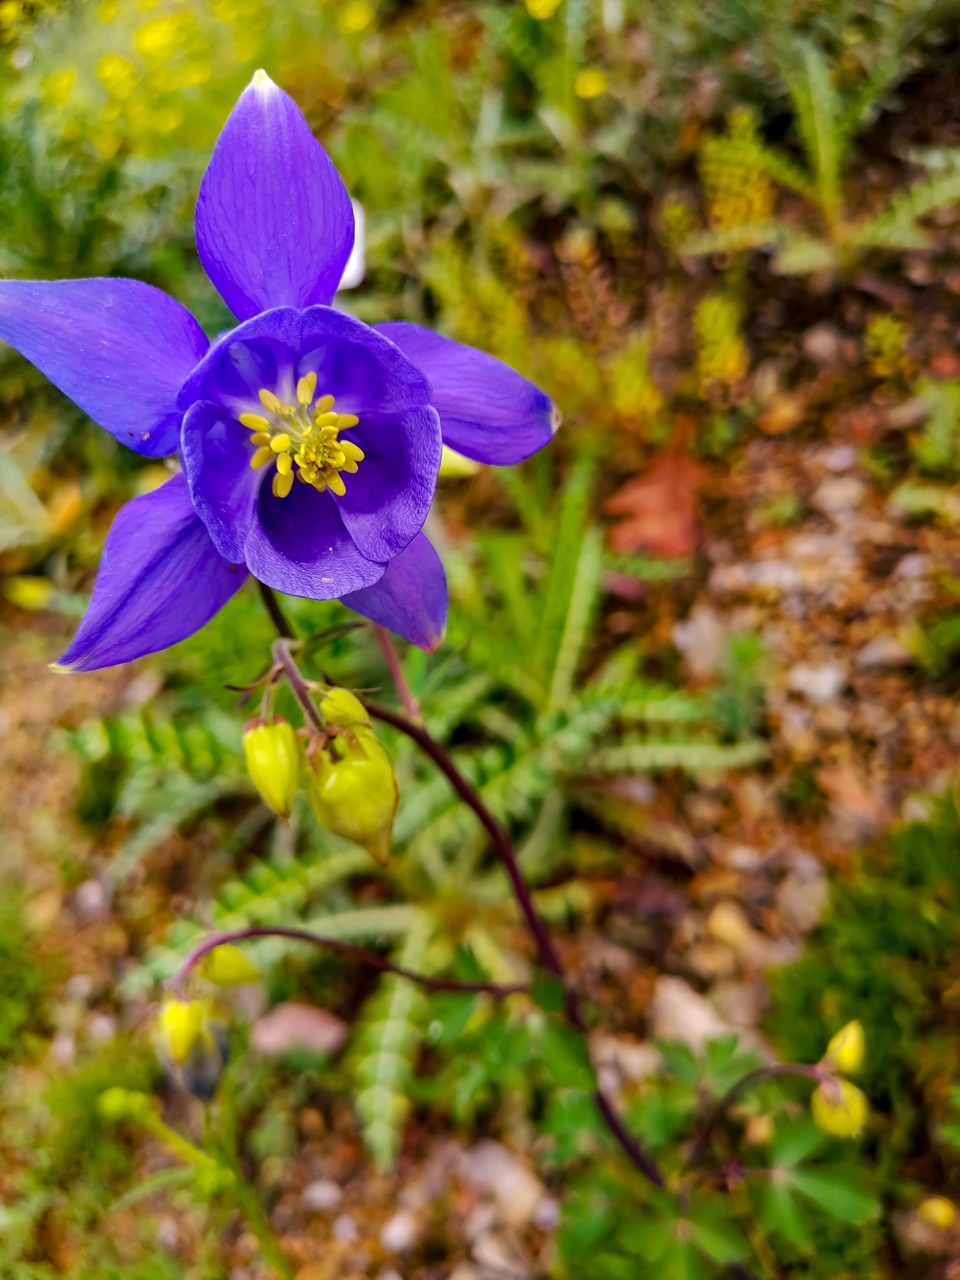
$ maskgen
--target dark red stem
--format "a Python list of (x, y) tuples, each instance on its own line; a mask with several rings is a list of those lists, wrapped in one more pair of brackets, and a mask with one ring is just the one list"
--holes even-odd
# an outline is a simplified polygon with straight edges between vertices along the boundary
[(429, 990), (467, 994), (487, 994), (500, 997), (528, 992), (526, 984), (500, 984), (485, 982), (468, 982), (425, 975), (395, 964), (384, 956), (355, 944), (321, 935), (303, 928), (279, 926), (249, 926), (208, 935), (186, 958), (171, 981), (173, 990), (182, 990), (190, 974), (204, 957), (221, 945), (257, 938), (278, 937), (308, 943), (358, 959), (371, 968), (405, 978)]

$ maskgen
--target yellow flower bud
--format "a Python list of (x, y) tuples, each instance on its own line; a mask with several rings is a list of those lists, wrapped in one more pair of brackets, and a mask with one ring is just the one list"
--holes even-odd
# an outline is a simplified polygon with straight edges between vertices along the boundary
[(831, 1079), (823, 1082), (816, 1089), (811, 1100), (811, 1112), (815, 1123), (824, 1132), (834, 1137), (847, 1138), (856, 1137), (862, 1132), (869, 1114), (869, 1105), (866, 1097), (860, 1089), (844, 1079)]
[(364, 706), (357, 697), (345, 689), (333, 688), (325, 696), (321, 702), (320, 709), (325, 721), (335, 726), (370, 725), (370, 718)]
[(221, 944), (205, 956), (200, 964), (200, 971), (207, 980), (221, 987), (228, 987), (259, 981), (261, 971), (244, 954), (240, 949), (231, 944)]
[(946, 1231), (953, 1227), (957, 1221), (958, 1213), (956, 1206), (947, 1198), (940, 1196), (933, 1196), (922, 1201), (917, 1210), (918, 1217), (927, 1224), (941, 1230)]
[(310, 761), (308, 797), (318, 822), (330, 831), (363, 847), (379, 862), (385, 862), (389, 853), (392, 830), (399, 799), (399, 793), (390, 757), (369, 727), (357, 725), (314, 754)]
[(169, 995), (163, 1003), (158, 1020), (158, 1048), (161, 1061), (171, 1075), (183, 1088), (206, 1102), (213, 1097), (229, 1055), (229, 1033), (223, 1018), (223, 1010), (212, 1000), (207, 998), (185, 1001)]
[(274, 813), (285, 819), (290, 816), (296, 791), (299, 768), (299, 749), (294, 729), (288, 722), (278, 719), (269, 724), (251, 721), (244, 734), (243, 742), (248, 772), (263, 800)]
[(577, 74), (574, 83), (574, 92), (580, 98), (586, 100), (596, 98), (604, 94), (607, 88), (607, 78), (605, 72), (598, 68), (585, 68)]
[(824, 1061), (830, 1066), (845, 1074), (855, 1074), (862, 1066), (865, 1054), (865, 1037), (863, 1027), (858, 1019), (847, 1024), (830, 1039)]
[(179, 1067), (185, 1062), (203, 1031), (207, 1013), (205, 1002), (199, 1000), (183, 1001), (174, 996), (165, 998), (158, 1019), (158, 1031), (161, 1047), (173, 1063)]

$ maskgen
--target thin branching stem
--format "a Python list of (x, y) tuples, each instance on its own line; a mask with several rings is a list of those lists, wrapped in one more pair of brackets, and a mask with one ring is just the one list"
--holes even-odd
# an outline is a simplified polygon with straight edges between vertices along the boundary
[(752, 1070), (735, 1082), (719, 1100), (693, 1139), (688, 1156), (687, 1164), (689, 1169), (694, 1169), (702, 1159), (709, 1141), (716, 1126), (726, 1113), (736, 1096), (746, 1088), (762, 1080), (788, 1076), (796, 1076), (820, 1082), (825, 1073), (821, 1067), (798, 1064), (769, 1064)]
[[(487, 807), (478, 792), (462, 774), (445, 747), (434, 739), (423, 725), (379, 703), (363, 699), (370, 715), (411, 738), (436, 765), (450, 783), (456, 793), (473, 812), (489, 836), (494, 849), (509, 878), (515, 897), (544, 969), (563, 986), (565, 1015), (572, 1027), (586, 1039), (587, 1031), (578, 994), (569, 981), (559, 952), (547, 926), (536, 906), (508, 834)], [(607, 1129), (632, 1164), (655, 1186), (664, 1187), (665, 1179), (656, 1161), (630, 1131), (611, 1098), (597, 1081), (594, 1095), (597, 1107)], [(274, 655), (290, 681), (291, 689), (312, 721), (316, 717), (306, 684), (298, 670), (285, 641), (282, 637), (274, 645)], [(270, 588), (261, 587), (266, 600)]]
[(429, 990), (467, 994), (486, 994), (499, 997), (525, 993), (530, 989), (524, 983), (510, 984), (463, 981), (426, 975), (396, 964), (378, 953), (353, 943), (319, 934), (305, 928), (281, 926), (249, 926), (207, 935), (183, 961), (171, 982), (171, 987), (178, 992), (183, 990), (190, 975), (204, 957), (220, 946), (260, 938), (274, 937), (307, 943), (357, 959), (369, 967), (404, 978)]
[(396, 648), (389, 632), (378, 624), (374, 624), (375, 638), (390, 672), (398, 696), (406, 714), (413, 723), (423, 724), (423, 719), (421, 709), (408, 684)]

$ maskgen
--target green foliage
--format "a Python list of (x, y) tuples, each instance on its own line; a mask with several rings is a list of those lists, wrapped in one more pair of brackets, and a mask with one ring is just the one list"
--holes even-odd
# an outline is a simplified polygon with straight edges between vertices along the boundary
[(767, 1024), (786, 1058), (811, 1059), (829, 1036), (852, 1017), (862, 1020), (869, 1045), (862, 1083), (881, 1116), (877, 1127), (883, 1138), (875, 1153), (881, 1175), (891, 1179), (898, 1159), (917, 1146), (921, 1134), (936, 1146), (944, 1100), (957, 1070), (953, 1016), (942, 997), (958, 977), (956, 940), (960, 923), (960, 875), (953, 855), (960, 829), (953, 797), (941, 800), (929, 820), (903, 825), (878, 847), (858, 857), (848, 873), (834, 889), (830, 909), (799, 962), (774, 976), (774, 1003)]
[(21, 1059), (30, 1049), (29, 1037), (43, 1028), (45, 1017), (47, 975), (34, 952), (33, 944), (24, 926), (24, 904), (20, 894), (7, 890), (0, 905), (0, 1062)]

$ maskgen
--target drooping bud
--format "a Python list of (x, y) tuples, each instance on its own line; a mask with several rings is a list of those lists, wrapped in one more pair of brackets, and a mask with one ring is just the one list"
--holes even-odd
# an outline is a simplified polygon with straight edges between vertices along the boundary
[(958, 1213), (956, 1206), (947, 1198), (940, 1196), (933, 1196), (923, 1200), (917, 1209), (917, 1215), (924, 1222), (942, 1231), (950, 1230), (957, 1223)]
[(174, 1065), (180, 1066), (186, 1061), (203, 1029), (206, 1018), (205, 1002), (199, 1000), (183, 1001), (171, 995), (163, 1003), (158, 1020), (158, 1034), (161, 1048)]
[(161, 1061), (172, 1078), (194, 1096), (204, 1101), (211, 1101), (229, 1056), (229, 1032), (218, 1008), (210, 998), (184, 1001), (170, 995), (164, 1002), (158, 1020), (157, 1046)]
[(255, 720), (248, 723), (244, 734), (243, 743), (248, 772), (263, 800), (274, 813), (285, 819), (290, 816), (296, 791), (300, 757), (295, 731), (287, 721), (277, 718), (270, 723)]
[(345, 727), (358, 725), (369, 726), (371, 722), (368, 712), (359, 699), (347, 690), (342, 688), (332, 688), (321, 701), (320, 710), (326, 722), (332, 725)]
[(865, 1054), (865, 1037), (863, 1027), (858, 1019), (847, 1024), (830, 1039), (824, 1060), (829, 1066), (844, 1074), (855, 1074), (862, 1066)]
[(231, 987), (258, 981), (261, 975), (257, 966), (250, 961), (238, 947), (225, 942), (211, 951), (202, 960), (199, 967), (202, 976), (219, 987)]
[(844, 1079), (829, 1079), (822, 1082), (813, 1093), (811, 1101), (811, 1113), (816, 1126), (829, 1135), (842, 1138), (856, 1137), (862, 1132), (869, 1114), (869, 1105), (866, 1097), (860, 1089)]
[(377, 739), (372, 729), (362, 724), (355, 724), (310, 755), (308, 798), (318, 822), (330, 831), (363, 847), (379, 862), (385, 862), (389, 854), (392, 830), (399, 799), (397, 783), (389, 755)]

